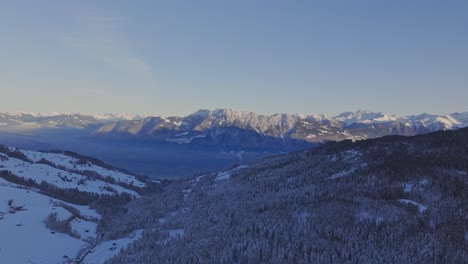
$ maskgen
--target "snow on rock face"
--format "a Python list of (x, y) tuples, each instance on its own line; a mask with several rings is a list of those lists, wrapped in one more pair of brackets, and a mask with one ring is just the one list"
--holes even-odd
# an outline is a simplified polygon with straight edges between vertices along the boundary
[[(355, 140), (396, 134), (401, 135), (412, 135), (442, 130), (455, 129), (468, 126), (468, 113), (455, 113), (448, 115), (435, 115), (425, 114), (413, 116), (398, 116), (366, 111), (346, 112), (333, 117), (321, 114), (283, 114), (263, 115), (252, 112), (244, 112), (231, 109), (218, 109), (214, 110), (200, 110), (186, 117), (168, 116), (155, 116), (122, 114), (89, 115), (56, 113), (52, 115), (18, 114), (5, 113), (0, 115), (0, 130), (10, 131), (19, 130), (29, 130), (42, 127), (86, 129), (95, 136), (111, 133), (118, 135), (132, 135), (137, 137), (152, 136), (161, 140), (178, 144), (198, 143), (188, 135), (210, 134), (210, 130), (214, 131), (223, 128), (223, 135), (218, 138), (206, 139), (203, 144), (222, 143), (236, 137), (236, 131), (244, 130), (252, 133), (252, 140), (256, 140), (258, 136), (271, 137), (282, 140), (287, 144), (289, 139), (300, 140), (313, 143), (334, 140), (350, 139)], [(179, 139), (181, 134), (188, 136)]]
[[(331, 117), (322, 114), (296, 115), (279, 114), (269, 115), (262, 115), (252, 112), (244, 112), (231, 109), (217, 109), (215, 110), (199, 110), (186, 117), (170, 117), (149, 115), (119, 114), (90, 115), (75, 113), (58, 113), (44, 114), (22, 113), (0, 113), (0, 123), (5, 130), (8, 126), (24, 129), (30, 129), (44, 127), (62, 127), (85, 128), (90, 125), (100, 125), (97, 133), (103, 133), (115, 130), (137, 134), (145, 125), (164, 123), (163, 127), (171, 124), (177, 128), (185, 125), (199, 131), (215, 126), (234, 125), (244, 128), (251, 128), (258, 132), (265, 133), (274, 129), (279, 129), (284, 133), (294, 128), (299, 121), (303, 121), (338, 123), (348, 126), (355, 124), (373, 124), (408, 121), (423, 124), (429, 124), (436, 123), (446, 129), (468, 125), (468, 112), (462, 113), (454, 113), (446, 116), (425, 114), (414, 116), (406, 116), (400, 117), (393, 115), (387, 115), (382, 113), (365, 111), (347, 112)], [(198, 124), (190, 124), (192, 119), (197, 120)]]
[(451, 117), (460, 123), (462, 127), (464, 127), (468, 126), (468, 112), (463, 112), (465, 113), (454, 113), (449, 116)]
[(285, 114), (263, 115), (260, 115), (253, 112), (243, 112), (230, 109), (216, 109), (218, 110), (211, 111), (202, 123), (196, 127), (200, 130), (216, 127), (231, 126), (237, 127), (243, 129), (251, 129), (258, 133), (271, 136), (283, 138), (284, 134), (290, 132), (295, 126), (298, 121), (298, 116), (294, 116)]
[(422, 127), (427, 128), (431, 130), (440, 130), (453, 129), (457, 128), (462, 127), (462, 123), (453, 117), (449, 115), (444, 116), (440, 116), (427, 114), (422, 114), (415, 116), (410, 116), (403, 118), (407, 121), (414, 124), (418, 127)]
[[(337, 141), (346, 139), (357, 140), (388, 135), (412, 135), (441, 130), (454, 129), (468, 125), (468, 120), (464, 123), (456, 119), (466, 117), (462, 114), (446, 116), (426, 115), (400, 117), (395, 115), (388, 115), (377, 112), (360, 111), (343, 113), (334, 117), (321, 114), (281, 114), (263, 115), (252, 112), (244, 112), (231, 109), (217, 109), (215, 110), (200, 110), (186, 117), (150, 117), (140, 121), (124, 121), (101, 125), (96, 134), (111, 133), (132, 134), (138, 136), (153, 136), (167, 142), (182, 144), (198, 143), (203, 144), (227, 144), (238, 139), (239, 130), (245, 132), (246, 142), (250, 140), (254, 141), (261, 137), (279, 139), (287, 146), (296, 140), (313, 143), (332, 140)], [(209, 136), (203, 141), (196, 140), (190, 136), (204, 134)]]
[(343, 123), (345, 126), (349, 126), (355, 123), (359, 123), (368, 124), (388, 122), (395, 121), (398, 119), (396, 116), (388, 116), (381, 113), (377, 113), (364, 111), (358, 111), (354, 113), (350, 112), (343, 113), (333, 118), (336, 120)]

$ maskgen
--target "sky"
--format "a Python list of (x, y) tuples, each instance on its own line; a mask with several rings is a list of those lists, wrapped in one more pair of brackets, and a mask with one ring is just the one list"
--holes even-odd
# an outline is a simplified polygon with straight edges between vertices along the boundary
[(281, 113), (322, 113), (331, 115), (360, 109), (396, 114), (416, 114), (424, 112), (438, 114), (468, 111), (468, 1), (396, 0), (315, 1), (311, 0), (243, 0), (183, 1), (175, 0), (125, 1), (112, 0), (104, 1), (8, 1), (0, 0), (0, 112), (37, 112), (124, 113), (186, 115), (199, 109), (229, 108), (266, 114)]

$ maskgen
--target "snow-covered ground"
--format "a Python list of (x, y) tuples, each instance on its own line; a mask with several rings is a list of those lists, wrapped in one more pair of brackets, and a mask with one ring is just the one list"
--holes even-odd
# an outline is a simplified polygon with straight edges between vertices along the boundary
[(136, 196), (138, 195), (135, 191), (129, 190), (118, 185), (114, 184), (110, 184), (100, 180), (88, 180), (88, 177), (58, 169), (44, 164), (31, 163), (13, 158), (10, 158), (6, 161), (0, 161), (0, 165), (2, 165), (8, 170), (15, 175), (21, 177), (34, 180), (35, 182), (39, 184), (43, 181), (64, 189), (72, 189), (77, 188), (79, 191), (102, 194), (112, 194), (114, 193), (105, 189), (110, 187), (116, 191), (116, 192), (121, 193), (125, 192)]
[(132, 175), (128, 175), (116, 170), (112, 170), (98, 166), (89, 162), (85, 164), (80, 164), (78, 159), (63, 154), (51, 153), (47, 153), (32, 151), (25, 151), (21, 151), (30, 159), (35, 162), (36, 162), (42, 159), (45, 159), (57, 165), (67, 167), (65, 168), (74, 170), (83, 171), (93, 171), (105, 177), (109, 177), (113, 178), (116, 182), (124, 182), (135, 186), (140, 188), (145, 186), (145, 184), (137, 179)]
[(132, 234), (128, 237), (120, 239), (115, 240), (111, 240), (103, 242), (94, 248), (92, 252), (86, 256), (83, 262), (85, 264), (101, 264), (106, 260), (118, 254), (120, 250), (125, 248), (127, 246), (132, 242), (140, 238), (143, 234), (143, 230), (137, 230)]
[[(0, 170), (7, 170), (17, 176), (33, 180), (39, 184), (43, 181), (63, 189), (76, 189), (83, 192), (102, 194), (127, 193), (138, 197), (138, 193), (118, 185), (119, 183), (123, 183), (137, 187), (142, 188), (146, 186), (143, 182), (137, 180), (135, 176), (125, 174), (117, 170), (112, 170), (98, 166), (90, 162), (81, 162), (77, 159), (63, 154), (28, 151), (22, 150), (21, 152), (27, 156), (32, 162), (24, 161), (16, 158), (8, 157), (3, 153), (0, 162)], [(91, 177), (81, 175), (86, 172), (93, 172), (105, 178), (111, 177), (115, 182), (115, 184)], [(36, 162), (45, 160), (54, 164), (53, 166)]]
[[(33, 263), (42, 264), (61, 263), (65, 260), (63, 256), (75, 257), (79, 250), (88, 243), (76, 238), (74, 238), (68, 235), (59, 233), (53, 233), (47, 229), (44, 221), (50, 213), (57, 211), (60, 219), (66, 216), (64, 209), (57, 210), (54, 204), (60, 201), (51, 198), (26, 189), (22, 189), (6, 186), (0, 186), (0, 211), (3, 215), (0, 220), (0, 263)], [(96, 216), (96, 213), (89, 208), (82, 206), (78, 208), (81, 214), (92, 216)], [(7, 203), (12, 200), (11, 206), (22, 206), (22, 209), (14, 212), (10, 212), (10, 207)]]
[[(98, 242), (97, 225), (102, 216), (88, 206), (70, 204), (50, 197), (40, 193), (36, 189), (16, 184), (0, 178), (0, 264), (30, 263), (43, 264), (66, 263), (83, 255), (83, 249), (88, 249), (95, 246), (82, 263), (102, 263), (107, 259), (113, 256), (133, 241), (141, 237), (142, 231), (137, 232), (128, 237), (112, 241)], [(145, 187), (145, 183), (141, 182), (131, 175), (101, 167), (88, 161), (84, 162), (76, 158), (63, 154), (16, 150), (10, 147), (10, 151), (19, 151), (26, 155), (31, 162), (9, 156), (3, 153), (0, 156), (0, 171), (8, 171), (17, 176), (32, 180), (37, 183), (46, 182), (64, 190), (71, 189), (77, 189), (84, 192), (102, 194), (128, 193), (138, 197), (138, 193), (118, 185), (119, 182), (138, 187)], [(69, 222), (70, 233), (66, 234), (50, 230), (46, 225), (45, 220), (53, 215), (58, 222)], [(104, 178), (109, 177), (113, 178), (117, 184), (112, 184), (96, 178), (82, 175), (83, 171), (92, 171)], [(42, 164), (37, 162), (44, 159), (56, 165)]]

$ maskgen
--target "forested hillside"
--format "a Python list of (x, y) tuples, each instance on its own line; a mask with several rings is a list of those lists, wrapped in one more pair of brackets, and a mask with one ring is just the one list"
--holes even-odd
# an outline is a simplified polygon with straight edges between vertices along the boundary
[(107, 263), (217, 263), (466, 263), (468, 259), (468, 128), (413, 137), (391, 137), (355, 142), (347, 141), (327, 144), (315, 149), (270, 158), (225, 172), (202, 175), (170, 184), (162, 192), (135, 200), (113, 218), (104, 219), (108, 230), (118, 237), (135, 229), (145, 229), (143, 237)]

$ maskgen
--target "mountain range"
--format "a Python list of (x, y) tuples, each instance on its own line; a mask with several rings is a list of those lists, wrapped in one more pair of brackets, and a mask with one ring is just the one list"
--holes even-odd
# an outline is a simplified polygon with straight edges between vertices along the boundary
[(350, 139), (354, 141), (391, 135), (400, 135), (409, 136), (444, 130), (451, 130), (468, 126), (468, 112), (445, 115), (424, 114), (408, 116), (398, 116), (366, 111), (346, 112), (333, 117), (322, 114), (283, 114), (263, 115), (252, 112), (245, 112), (228, 109), (200, 110), (184, 117), (170, 116), (147, 116), (127, 114), (114, 114), (96, 115), (55, 113), (51, 114), (5, 113), (0, 114), (0, 143), (36, 150), (47, 149), (66, 149), (95, 156), (111, 164), (140, 173), (162, 178), (170, 178), (221, 169), (237, 163), (241, 164), (264, 156), (309, 148), (330, 141), (338, 141)]
[(407, 116), (388, 115), (378, 112), (359, 111), (353, 112), (346, 112), (333, 117), (322, 114), (312, 114), (308, 115), (298, 114), (283, 114), (263, 115), (252, 112), (245, 112), (228, 109), (218, 109), (214, 110), (199, 110), (185, 117), (169, 116), (148, 116), (125, 114), (88, 115), (84, 114), (64, 114), (56, 113), (44, 115), (27, 113), (0, 113), (0, 130), (28, 130), (44, 128), (72, 128), (90, 131), (92, 135), (135, 136), (144, 137), (182, 144), (186, 144), (194, 142), (208, 142), (207, 137), (214, 143), (222, 143), (222, 137), (226, 138), (226, 134), (231, 132), (237, 134), (228, 136), (242, 138), (242, 133), (248, 133), (259, 136), (280, 139), (284, 142), (292, 140), (300, 140), (313, 143), (334, 140), (341, 140), (348, 139), (357, 140), (388, 135), (413, 135), (442, 130), (449, 130), (468, 126), (468, 112), (443, 115), (424, 114)]

